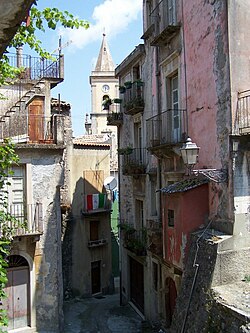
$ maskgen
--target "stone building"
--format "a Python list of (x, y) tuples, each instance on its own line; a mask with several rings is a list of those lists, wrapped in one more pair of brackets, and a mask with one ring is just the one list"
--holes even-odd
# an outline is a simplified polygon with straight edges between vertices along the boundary
[(65, 296), (68, 297), (72, 296), (89, 297), (95, 294), (112, 292), (113, 288), (112, 273), (111, 248), (111, 232), (110, 219), (112, 204), (112, 195), (110, 190), (104, 187), (104, 180), (110, 175), (110, 140), (106, 140), (104, 135), (85, 135), (73, 139), (72, 145), (67, 146), (65, 175), (67, 175), (67, 181), (65, 178), (65, 188), (64, 207), (62, 207), (63, 219), (62, 245), (63, 257), (63, 268)]
[(21, 332), (57, 332), (61, 330), (63, 318), (62, 312), (63, 296), (61, 252), (61, 223), (60, 190), (64, 180), (65, 127), (68, 122), (68, 106), (56, 108), (51, 99), (51, 89), (63, 80), (63, 55), (54, 60), (46, 60), (24, 55), (19, 48), (17, 54), (7, 53), (12, 65), (18, 64), (24, 68), (19, 79), (9, 86), (2, 86), (0, 90), (5, 98), (0, 101), (1, 132), (0, 137), (2, 143), (6, 137), (15, 143), (16, 151), (20, 159), (19, 164), (14, 166), (8, 189), (8, 211), (20, 221), (27, 221), (27, 228), (17, 230), (13, 242), (9, 259), (7, 293), (8, 297), (4, 302), (9, 319), (9, 330)]
[[(249, 286), (244, 280), (249, 279), (249, 172), (248, 168), (249, 152), (249, 74), (248, 68), (249, 37), (245, 29), (248, 22), (249, 6), (246, 0), (210, 2), (168, 0), (156, 1), (143, 1), (143, 40), (115, 70), (119, 82), (123, 108), (117, 113), (108, 118), (108, 124), (118, 126), (120, 194), (120, 223), (122, 268), (121, 295), (124, 302), (130, 301), (145, 318), (154, 321), (159, 321), (173, 332), (209, 332), (213, 330), (220, 332), (243, 332), (249, 322), (249, 312), (247, 301)], [(242, 294), (241, 302), (237, 301), (237, 292)], [(226, 314), (230, 311), (230, 321)]]

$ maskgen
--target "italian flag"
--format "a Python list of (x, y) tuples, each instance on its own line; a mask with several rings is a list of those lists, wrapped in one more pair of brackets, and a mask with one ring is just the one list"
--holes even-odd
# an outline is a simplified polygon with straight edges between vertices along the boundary
[(87, 210), (93, 210), (101, 208), (104, 208), (106, 197), (106, 195), (101, 193), (102, 194), (95, 194), (87, 195)]

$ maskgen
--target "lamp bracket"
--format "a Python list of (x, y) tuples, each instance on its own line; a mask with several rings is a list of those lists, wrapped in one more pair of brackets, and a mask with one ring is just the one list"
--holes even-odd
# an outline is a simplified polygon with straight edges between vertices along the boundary
[(197, 170), (193, 170), (193, 174), (194, 174), (197, 176), (201, 174), (210, 180), (217, 183), (226, 182), (228, 178), (228, 173), (226, 169), (199, 169)]

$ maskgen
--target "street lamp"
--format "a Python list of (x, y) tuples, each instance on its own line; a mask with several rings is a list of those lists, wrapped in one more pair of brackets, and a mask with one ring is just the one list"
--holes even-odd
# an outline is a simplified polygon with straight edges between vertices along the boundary
[(182, 158), (184, 163), (190, 171), (197, 162), (198, 160), (198, 155), (200, 147), (197, 147), (196, 143), (193, 143), (190, 137), (188, 137), (186, 142), (181, 149), (180, 148)]

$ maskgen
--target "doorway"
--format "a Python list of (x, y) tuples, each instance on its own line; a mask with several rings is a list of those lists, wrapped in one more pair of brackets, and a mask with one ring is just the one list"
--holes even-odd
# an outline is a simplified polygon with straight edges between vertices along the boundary
[(165, 282), (165, 291), (166, 289), (165, 298), (165, 303), (166, 319), (166, 323), (167, 327), (170, 327), (172, 320), (173, 315), (176, 303), (177, 293), (177, 292), (174, 280), (172, 278), (168, 277)]
[(130, 297), (132, 302), (139, 310), (143, 315), (144, 312), (144, 268), (143, 264), (140, 263), (130, 257)]
[(101, 261), (95, 261), (91, 263), (91, 278), (92, 294), (100, 293), (101, 291)]
[(9, 321), (8, 330), (16, 329), (26, 327), (30, 325), (30, 304), (29, 306), (30, 292), (29, 269), (28, 263), (24, 257), (18, 255), (14, 255), (9, 257), (9, 266), (7, 269), (7, 273), (8, 281), (5, 290), (7, 298), (3, 300), (3, 308), (7, 309), (7, 314)]

